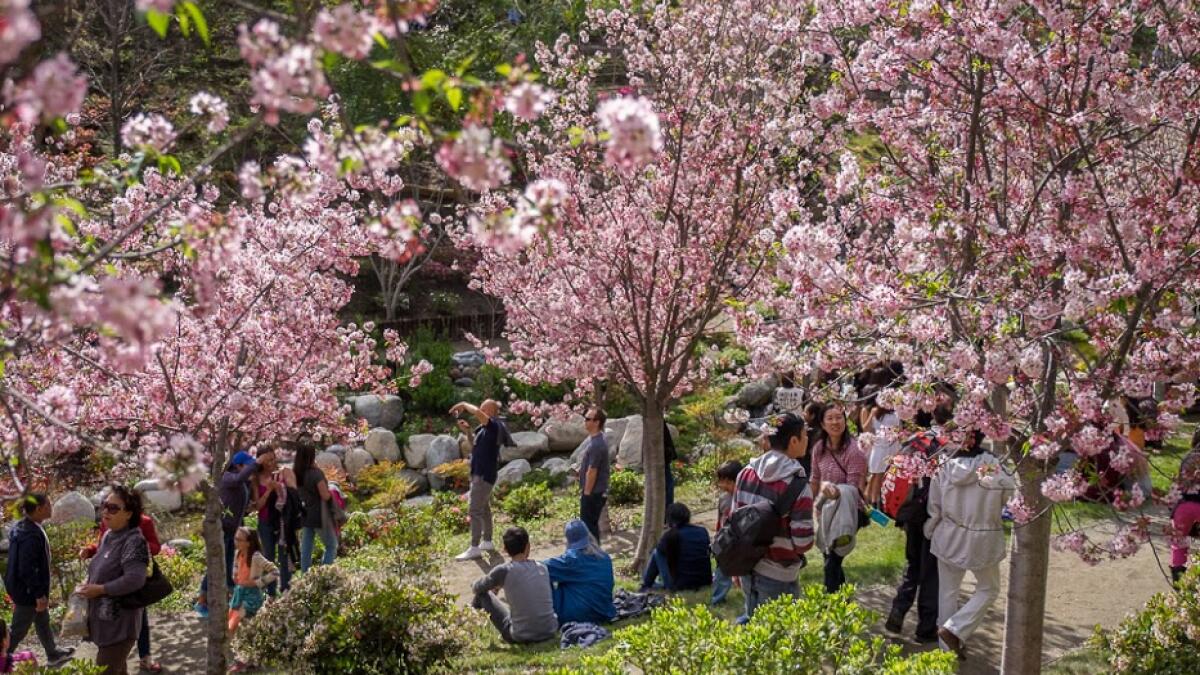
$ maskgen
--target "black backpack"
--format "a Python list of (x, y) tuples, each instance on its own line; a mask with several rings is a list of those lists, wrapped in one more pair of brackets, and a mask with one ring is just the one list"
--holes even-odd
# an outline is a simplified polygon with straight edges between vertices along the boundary
[(710, 548), (721, 571), (728, 576), (741, 576), (750, 574), (759, 561), (765, 556), (773, 539), (779, 534), (781, 520), (791, 511), (791, 507), (808, 482), (807, 477), (795, 475), (782, 495), (772, 502), (763, 501), (745, 505), (734, 510), (714, 537)]

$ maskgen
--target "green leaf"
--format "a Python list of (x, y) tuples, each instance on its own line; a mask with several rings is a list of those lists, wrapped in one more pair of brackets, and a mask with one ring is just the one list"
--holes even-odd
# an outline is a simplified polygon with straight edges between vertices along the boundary
[(439, 69), (432, 69), (425, 72), (421, 78), (422, 87), (429, 89), (438, 89), (448, 78), (447, 74), (443, 71)]
[(369, 63), (373, 68), (401, 73), (407, 73), (409, 68), (403, 63), (394, 59), (385, 59), (383, 60), (373, 61)]
[(587, 134), (586, 130), (575, 125), (567, 130), (569, 141), (572, 147), (577, 147), (585, 142)]
[(502, 76), (507, 77), (512, 74), (512, 68), (511, 64), (505, 63), (497, 66), (495, 70), (498, 74)]
[(372, 35), (374, 42), (383, 48), (386, 49), (390, 46), (389, 45), (385, 37), (381, 33), (377, 32)]
[(177, 12), (176, 16), (180, 26), (181, 32), (184, 37), (189, 37), (191, 33), (191, 23), (187, 15), (180, 9)]
[(431, 107), (431, 100), (429, 94), (424, 90), (418, 90), (413, 93), (412, 100), (414, 110), (420, 115), (424, 116), (428, 115)]
[(148, 10), (145, 15), (148, 24), (160, 38), (165, 38), (169, 28), (171, 18), (169, 14), (153, 10)]
[(171, 155), (159, 155), (157, 161), (159, 170), (164, 173), (173, 173), (177, 175), (182, 175), (183, 173), (181, 165), (178, 159)]
[(455, 68), (455, 75), (461, 78), (474, 62), (476, 59), (476, 55), (472, 54), (465, 59)]
[(458, 111), (461, 107), (463, 96), (462, 90), (457, 87), (450, 86), (445, 89), (445, 95), (450, 106), (454, 111)]
[[(190, 0), (187, 0), (179, 4), (178, 9), (185, 13), (195, 25), (197, 34), (206, 46), (211, 46), (209, 30), (207, 22), (202, 12), (196, 4)], [(180, 14), (181, 21), (184, 14)]]

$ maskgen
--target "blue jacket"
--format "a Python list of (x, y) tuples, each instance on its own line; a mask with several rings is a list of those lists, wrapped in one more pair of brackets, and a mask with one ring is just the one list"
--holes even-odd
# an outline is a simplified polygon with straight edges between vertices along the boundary
[(15, 605), (26, 606), (34, 606), (39, 598), (49, 598), (51, 586), (50, 555), (48, 541), (41, 527), (28, 518), (24, 518), (15, 525), (9, 535), (9, 552), (8, 563), (5, 575), (5, 587)]
[(614, 576), (612, 561), (608, 555), (594, 556), (587, 555), (580, 551), (567, 551), (562, 555), (545, 561), (553, 590), (553, 605), (560, 625), (570, 622), (606, 623), (616, 618), (616, 610), (613, 602)]
[(712, 574), (710, 556), (710, 539), (706, 529), (697, 525), (689, 524), (678, 528), (669, 529), (661, 538), (657, 549), (667, 560), (672, 584), (671, 590), (693, 590), (712, 584)]

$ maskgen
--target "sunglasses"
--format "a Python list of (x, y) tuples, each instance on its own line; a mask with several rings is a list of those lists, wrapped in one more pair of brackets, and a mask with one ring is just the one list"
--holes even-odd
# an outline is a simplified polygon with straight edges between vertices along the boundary
[(585, 421), (599, 421), (600, 419), (601, 418), (593, 417), (584, 417)]
[(111, 503), (105, 503), (101, 506), (105, 513), (115, 514), (120, 512), (125, 509), (123, 505)]

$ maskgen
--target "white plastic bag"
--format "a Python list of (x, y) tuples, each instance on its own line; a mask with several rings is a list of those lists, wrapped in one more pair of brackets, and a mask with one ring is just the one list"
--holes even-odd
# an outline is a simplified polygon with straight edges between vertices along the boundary
[(87, 638), (87, 616), (88, 600), (79, 593), (72, 593), (69, 597), (61, 631), (62, 637), (72, 637)]

